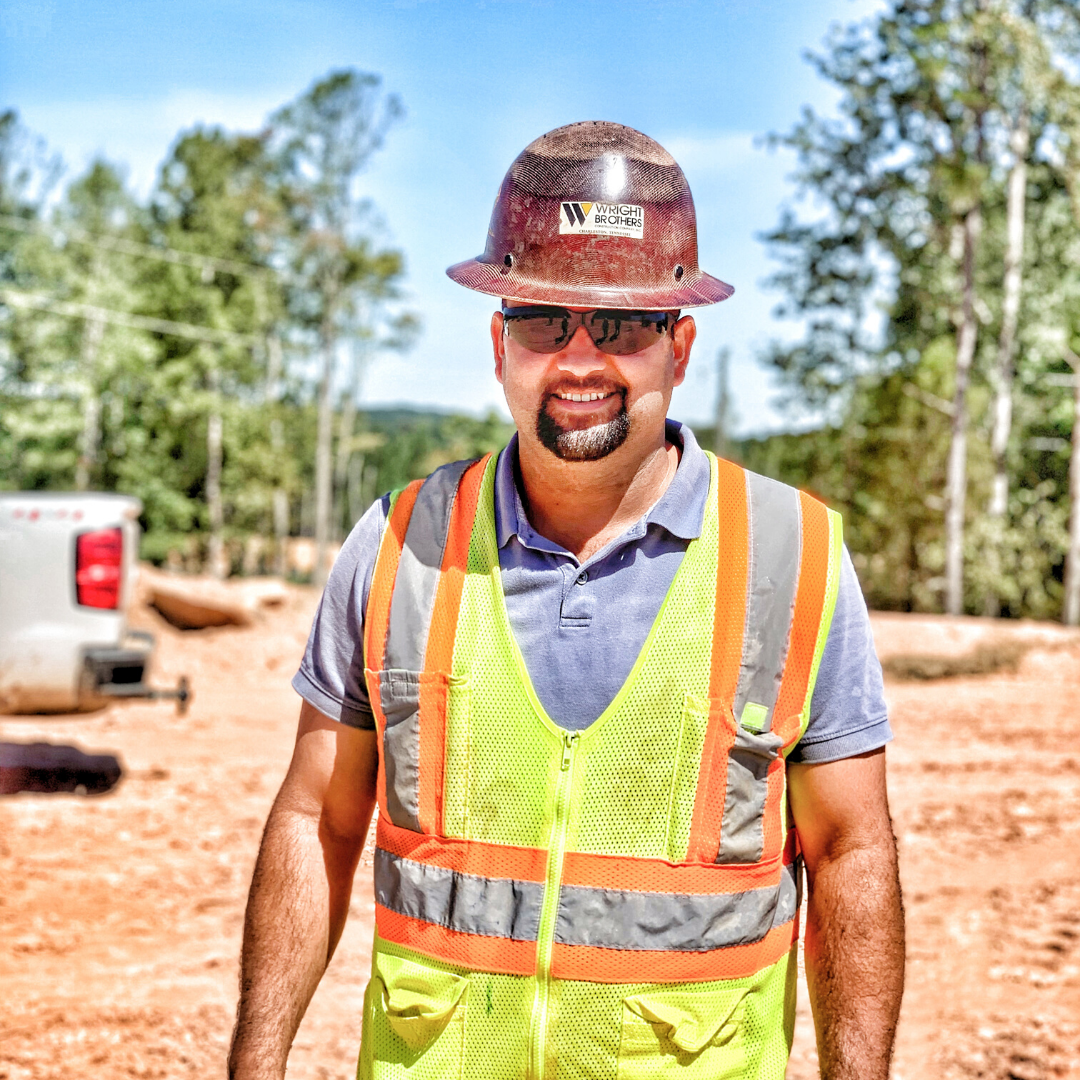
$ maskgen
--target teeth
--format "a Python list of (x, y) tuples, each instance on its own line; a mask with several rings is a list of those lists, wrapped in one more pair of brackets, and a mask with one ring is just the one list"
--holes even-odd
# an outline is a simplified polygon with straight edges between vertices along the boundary
[(564, 400), (571, 400), (577, 402), (590, 402), (603, 399), (610, 395), (603, 393), (594, 392), (585, 394), (577, 393), (561, 393), (557, 395)]

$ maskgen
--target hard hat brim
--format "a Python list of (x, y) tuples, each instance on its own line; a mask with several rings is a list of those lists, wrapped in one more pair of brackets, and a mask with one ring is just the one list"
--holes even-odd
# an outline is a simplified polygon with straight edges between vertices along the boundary
[(661, 311), (708, 306), (726, 300), (734, 293), (734, 287), (700, 270), (687, 273), (679, 282), (663, 288), (621, 288), (590, 282), (557, 285), (549, 281), (533, 280), (511, 268), (474, 258), (453, 265), (446, 270), (447, 275), (458, 284), (475, 291), (527, 304), (547, 304), (556, 306)]

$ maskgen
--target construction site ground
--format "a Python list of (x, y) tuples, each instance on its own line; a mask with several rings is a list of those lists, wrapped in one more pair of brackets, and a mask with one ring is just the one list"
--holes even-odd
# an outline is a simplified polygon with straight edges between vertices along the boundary
[[(262, 825), (290, 756), (299, 702), (288, 684), (303, 648), (317, 596), (310, 588), (290, 587), (282, 605), (265, 611), (254, 625), (181, 632), (142, 606), (133, 621), (159, 637), (155, 678), (164, 685), (187, 673), (195, 690), (194, 705), (182, 718), (166, 703), (130, 703), (81, 717), (0, 717), (0, 742), (68, 744), (121, 758), (125, 775), (106, 795), (22, 793), (0, 797), (0, 1079), (221, 1077), (237, 994), (237, 968), (245, 898)], [(872, 618), (879, 651), (885, 659), (903, 654), (960, 658), (1004, 646), (1017, 669), (925, 681), (886, 681), (895, 741), (888, 750), (890, 796), (899, 844), (908, 926), (908, 976), (893, 1075), (904, 1080), (1047, 1080), (1080, 1074), (1080, 636), (1051, 625), (882, 613)], [(296, 1080), (353, 1076), (372, 931), (371, 862), (367, 855), (360, 868), (348, 928), (296, 1039), (288, 1074)], [(818, 1075), (810, 1008), (803, 988), (789, 1078), (807, 1080)]]

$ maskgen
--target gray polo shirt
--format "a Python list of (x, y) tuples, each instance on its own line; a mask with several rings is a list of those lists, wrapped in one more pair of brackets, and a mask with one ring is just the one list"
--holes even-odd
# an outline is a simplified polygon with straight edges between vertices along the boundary
[[(537, 694), (549, 716), (568, 730), (584, 729), (604, 711), (630, 673), (690, 541), (700, 534), (709, 482), (709, 462), (688, 427), (668, 421), (667, 437), (681, 449), (680, 464), (667, 490), (645, 516), (585, 562), (533, 530), (524, 511), (516, 478), (517, 436), (498, 457), (495, 490), (497, 540), (508, 617)], [(373, 569), (388, 512), (386, 496), (371, 507), (354, 528), (336, 560), (314, 620), (303, 660), (292, 684), (299, 694), (322, 713), (347, 725), (370, 729), (375, 727), (364, 682), (363, 624)], [(788, 760), (799, 762), (829, 762), (879, 748), (892, 738), (886, 715), (881, 672), (860, 587), (845, 547), (837, 603), (812, 699), (810, 725)]]

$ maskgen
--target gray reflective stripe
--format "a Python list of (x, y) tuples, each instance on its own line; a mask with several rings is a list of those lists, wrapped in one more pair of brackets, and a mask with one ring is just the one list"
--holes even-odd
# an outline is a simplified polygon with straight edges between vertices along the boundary
[(771, 732), (754, 733), (740, 727), (729, 755), (724, 813), (721, 828), (721, 840), (716, 863), (754, 863), (761, 860), (764, 850), (764, 810), (767, 791), (767, 769), (778, 756), (782, 741), (781, 737)]
[(760, 941), (775, 927), (792, 921), (798, 909), (797, 863), (784, 867), (778, 886), (730, 894), (695, 895), (637, 892), (564, 885), (561, 894), (554, 940), (560, 943), (626, 950), (701, 952)]
[(374, 859), (375, 898), (378, 904), (394, 912), (460, 932), (523, 941), (537, 941), (544, 888), (542, 883), (486, 878), (454, 871), (403, 858), (377, 848)]
[(742, 663), (733, 707), (736, 720), (741, 720), (745, 706), (750, 702), (765, 708), (764, 718), (759, 717), (753, 725), (756, 730), (769, 731), (787, 654), (799, 572), (801, 549), (801, 510), (796, 489), (747, 471), (749, 534), (749, 577)]
[(416, 671), (385, 670), (378, 673), (381, 705), (386, 721), (383, 739), (383, 748), (386, 785), (387, 808), (391, 822), (401, 828), (421, 831), (419, 820), (419, 677)]
[(383, 668), (417, 671), (422, 670), (451, 513), (459, 482), (470, 461), (460, 461), (440, 468), (425, 481), (418, 494), (407, 529), (393, 589)]

